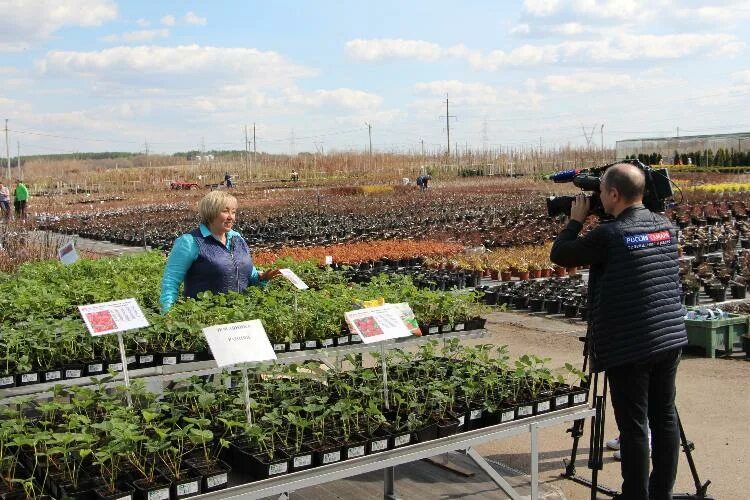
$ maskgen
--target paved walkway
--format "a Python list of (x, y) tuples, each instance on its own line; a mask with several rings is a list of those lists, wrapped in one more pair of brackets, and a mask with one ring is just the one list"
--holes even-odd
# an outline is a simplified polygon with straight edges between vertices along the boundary
[(127, 254), (139, 253), (151, 248), (150, 247), (130, 246), (115, 244), (108, 241), (101, 241), (84, 238), (77, 235), (68, 235), (46, 231), (30, 231), (31, 238), (40, 241), (53, 241), (59, 247), (72, 239), (75, 243), (76, 249), (81, 252), (110, 256), (119, 256)]

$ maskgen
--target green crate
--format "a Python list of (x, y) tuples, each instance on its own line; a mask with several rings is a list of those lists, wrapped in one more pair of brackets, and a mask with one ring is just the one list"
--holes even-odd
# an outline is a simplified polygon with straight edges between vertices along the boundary
[(697, 346), (704, 349), (707, 357), (715, 358), (715, 350), (720, 350), (725, 355), (730, 355), (735, 349), (742, 350), (742, 336), (750, 331), (750, 316), (734, 314), (730, 314), (728, 318), (713, 320), (685, 320), (689, 346)]

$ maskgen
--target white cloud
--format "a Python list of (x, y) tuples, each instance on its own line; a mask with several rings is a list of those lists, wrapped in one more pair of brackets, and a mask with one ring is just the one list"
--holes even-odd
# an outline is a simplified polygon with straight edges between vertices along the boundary
[(202, 26), (207, 24), (207, 18), (198, 16), (198, 15), (191, 11), (190, 11), (185, 14), (184, 18), (184, 22), (189, 25), (198, 25)]
[(555, 12), (560, 7), (560, 0), (524, 0), (524, 10), (530, 14), (536, 16), (547, 16)]
[(555, 16), (568, 17), (572, 18), (581, 16), (606, 19), (611, 18), (632, 20), (646, 16), (652, 16), (654, 12), (654, 5), (659, 2), (641, 0), (524, 0), (524, 12), (530, 16), (543, 18)]
[(530, 28), (529, 24), (525, 23), (522, 23), (511, 28), (510, 33), (510, 34), (515, 35), (526, 35), (530, 33)]
[(437, 44), (419, 40), (389, 39), (373, 39), (369, 40), (361, 39), (356, 39), (346, 42), (345, 49), (348, 56), (356, 60), (363, 61), (375, 61), (396, 58), (403, 58), (416, 59), (424, 61), (432, 61), (437, 60), (445, 51)]
[(149, 41), (160, 38), (167, 38), (169, 35), (169, 30), (165, 28), (163, 29), (143, 30), (125, 33), (118, 35), (109, 35), (102, 38), (103, 41), (110, 43), (116, 43), (120, 42), (129, 43), (140, 43)]
[[(448, 94), (452, 103), (457, 106), (468, 108), (478, 108), (495, 112), (499, 109), (538, 109), (544, 97), (534, 89), (535, 85), (533, 81), (527, 82), (526, 89), (522, 90), (495, 87), (484, 83), (473, 83), (454, 80), (443, 80), (439, 81), (422, 82), (415, 84), (415, 90), (419, 93), (424, 93), (436, 97), (443, 97)], [(428, 103), (418, 100), (417, 105), (422, 106)]]
[(38, 0), (32, 1), (12, 0), (0, 2), (0, 51), (15, 51), (27, 49), (36, 43), (45, 39), (58, 30), (67, 26), (90, 27), (98, 26), (117, 17), (117, 6), (113, 0)]
[(738, 84), (743, 85), (750, 85), (750, 70), (746, 70), (742, 71), (736, 72), (732, 74), (732, 81)]
[(169, 26), (170, 27), (175, 25), (176, 21), (175, 17), (172, 15), (165, 15), (160, 19), (160, 23), (165, 26)]
[(137, 25), (142, 28), (146, 28), (150, 26), (150, 21), (140, 18), (142, 19), (138, 19), (136, 22)]

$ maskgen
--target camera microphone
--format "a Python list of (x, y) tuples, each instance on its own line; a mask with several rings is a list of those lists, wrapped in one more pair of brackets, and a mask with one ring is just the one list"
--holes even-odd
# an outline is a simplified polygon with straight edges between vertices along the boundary
[(571, 182), (581, 171), (577, 169), (569, 169), (554, 173), (549, 175), (548, 178), (554, 182), (557, 183)]

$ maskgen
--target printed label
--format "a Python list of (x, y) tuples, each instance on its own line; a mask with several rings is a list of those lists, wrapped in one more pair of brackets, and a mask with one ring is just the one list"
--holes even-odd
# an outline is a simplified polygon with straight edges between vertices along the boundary
[(228, 483), (228, 477), (227, 473), (223, 473), (217, 475), (206, 477), (206, 483), (208, 488), (212, 488), (220, 485)]
[(559, 396), (555, 398), (555, 406), (557, 407), (561, 407), (567, 405), (569, 400), (569, 398), (566, 394), (566, 396)]
[(121, 362), (119, 363), (114, 363), (108, 364), (108, 369), (111, 370), (118, 371), (122, 371), (122, 364)]
[(370, 447), (371, 447), (371, 451), (379, 451), (386, 450), (388, 446), (388, 444), (387, 440), (383, 439), (384, 440), (376, 440), (372, 441)]
[(451, 330), (451, 325), (443, 325), (440, 327), (440, 331), (443, 332), (450, 332)]
[(338, 337), (338, 344), (340, 345), (349, 343), (349, 339), (348, 335), (346, 336), (344, 336)]
[(283, 344), (273, 344), (273, 347), (274, 351), (279, 352), (283, 352), (287, 349), (286, 348), (285, 344), (281, 343)]
[(289, 350), (291, 351), (296, 350), (300, 350), (301, 348), (301, 343), (297, 342), (293, 343), (290, 343)]
[(195, 354), (193, 353), (181, 353), (180, 357), (180, 361), (183, 362), (193, 362), (195, 359)]
[(139, 356), (139, 363), (143, 364), (152, 363), (154, 360), (154, 356), (152, 355), (142, 355), (144, 356)]
[(30, 373), (28, 374), (22, 374), (21, 379), (22, 383), (33, 382), (37, 382), (38, 380), (38, 374), (36, 373)]
[(624, 240), (626, 247), (631, 250), (667, 245), (671, 243), (671, 236), (668, 230), (649, 233), (643, 233), (631, 235), (625, 235)]
[(340, 461), (341, 459), (341, 454), (340, 450), (332, 452), (326, 453), (323, 456), (322, 464), (327, 464)]
[(347, 457), (349, 458), (353, 458), (363, 456), (365, 455), (365, 448), (362, 444), (362, 446), (358, 446), (347, 448)]
[(325, 340), (324, 338), (321, 342), (323, 346), (329, 346), (333, 345), (333, 339), (327, 338)]
[(294, 468), (299, 468), (308, 466), (312, 464), (312, 456), (313, 455), (310, 454), (301, 456), (294, 457), (294, 459), (293, 464)]
[(67, 369), (65, 372), (65, 377), (68, 378), (78, 378), (82, 376), (82, 370), (78, 369)]
[(88, 369), (89, 373), (99, 372), (103, 371), (103, 364), (99, 363), (95, 363), (97, 364), (92, 364), (88, 365)]
[(439, 327), (435, 326), (433, 326), (428, 328), (428, 333), (431, 334), (435, 334), (439, 333)]
[(315, 340), (311, 341), (306, 341), (305, 343), (305, 347), (308, 348), (316, 348), (317, 346), (317, 341), (313, 341)]
[(574, 395), (573, 400), (574, 404), (581, 404), (586, 402), (586, 399), (587, 393), (580, 393)]
[(532, 415), (533, 411), (533, 407), (531, 406), (519, 406), (518, 409), (518, 415), (521, 416), (527, 416)]
[(162, 358), (162, 365), (176, 365), (177, 363), (177, 357), (175, 356), (168, 356)]
[(458, 419), (459, 423), (459, 427), (460, 427), (464, 426), (465, 422), (465, 415), (461, 415)]
[(198, 481), (191, 482), (177, 485), (176, 490), (177, 496), (183, 496), (198, 493), (199, 491), (199, 484)]
[(136, 355), (126, 356), (126, 361), (129, 365), (130, 364), (136, 363)]
[(281, 474), (287, 472), (288, 466), (288, 462), (284, 462), (276, 464), (271, 464), (269, 467), (269, 476)]
[(61, 379), (62, 377), (61, 371), (52, 371), (50, 372), (46, 372), (45, 375), (45, 379), (46, 381), (57, 380)]
[(537, 411), (540, 412), (549, 411), (551, 407), (551, 402), (549, 401), (544, 401), (537, 404)]
[(472, 410), (470, 413), (470, 420), (476, 420), (481, 418), (482, 416), (483, 410), (479, 409), (475, 410)]
[(514, 412), (515, 411), (511, 410), (509, 411), (505, 411), (501, 413), (501, 423), (509, 421), (512, 421), (514, 418)]
[(14, 383), (14, 377), (10, 376), (11, 377), (4, 377), (0, 378), (0, 385), (9, 385)]
[(458, 323), (454, 326), (454, 330), (457, 331), (463, 331), (465, 327), (465, 324), (463, 323)]
[(147, 497), (148, 500), (169, 500), (170, 496), (169, 488), (163, 488), (157, 490), (149, 491)]
[(398, 447), (409, 443), (411, 439), (411, 434), (403, 434), (405, 435), (396, 436), (394, 439), (394, 447)]
[(362, 342), (361, 338), (357, 335), (352, 335), (350, 338), (350, 343), (360, 343)]

